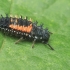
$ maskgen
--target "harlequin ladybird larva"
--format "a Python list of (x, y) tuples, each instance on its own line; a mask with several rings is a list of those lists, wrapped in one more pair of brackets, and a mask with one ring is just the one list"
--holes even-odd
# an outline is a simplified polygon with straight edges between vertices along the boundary
[(48, 42), (51, 34), (52, 33), (47, 30), (49, 29), (45, 29), (44, 30), (43, 25), (42, 23), (39, 27), (37, 24), (39, 23), (37, 21), (33, 22), (32, 22), (31, 17), (29, 21), (27, 17), (26, 16), (23, 20), (22, 16), (19, 18), (15, 17), (17, 16), (13, 17), (11, 16), (9, 17), (6, 13), (6, 17), (3, 17), (1, 14), (0, 23), (0, 30), (4, 33), (6, 34), (7, 32), (7, 34), (13, 36), (21, 38), (17, 41), (14, 43), (17, 43), (23, 39), (32, 40), (33, 40), (32, 48), (33, 48), (36, 41), (38, 41), (48, 45), (52, 50), (54, 50), (50, 45)]

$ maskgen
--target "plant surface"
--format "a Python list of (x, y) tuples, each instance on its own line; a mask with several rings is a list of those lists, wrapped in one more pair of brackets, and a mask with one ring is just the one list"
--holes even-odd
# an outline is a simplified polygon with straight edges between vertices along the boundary
[(37, 43), (35, 44), (35, 48), (33, 49), (31, 48), (32, 42), (24, 41), (23, 41), (18, 44), (14, 44), (15, 41), (19, 39), (11, 37), (9, 36), (7, 36), (3, 35), (0, 31), (0, 70), (70, 70), (70, 0), (0, 0), (0, 15), (1, 13), (4, 17), (6, 13), (10, 15), (11, 14), (12, 14), (14, 18), (14, 15), (18, 15), (19, 18), (21, 14), (23, 17), (28, 16), (28, 18), (32, 18), (33, 21), (37, 20), (39, 23), (39, 25), (42, 21), (44, 24), (44, 28), (48, 27), (49, 31), (53, 33), (50, 38), (49, 42), (55, 50), (53, 51), (49, 49), (47, 45), (45, 46), (41, 43)]

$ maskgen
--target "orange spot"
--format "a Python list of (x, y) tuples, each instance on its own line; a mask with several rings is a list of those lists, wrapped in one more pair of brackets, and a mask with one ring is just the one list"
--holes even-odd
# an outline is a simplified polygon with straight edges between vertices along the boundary
[(31, 24), (28, 26), (22, 26), (11, 24), (10, 23), (9, 27), (16, 30), (21, 30), (19, 31), (30, 33), (32, 29), (32, 24)]
[(17, 25), (15, 25), (14, 24), (13, 29), (16, 29), (17, 31)]
[(22, 30), (20, 30), (24, 32), (24, 26), (22, 26)]
[(22, 26), (18, 26), (18, 30), (22, 31), (20, 30), (22, 30)]
[(19, 25), (17, 25), (17, 29), (15, 30), (19, 30)]
[(11, 28), (13, 28), (13, 24), (12, 24), (8, 26)]
[(27, 32), (30, 33), (32, 29), (32, 24), (30, 24), (27, 29)]
[(10, 28), (18, 30), (17, 29), (17, 25), (12, 24), (8, 26), (10, 27)]
[(24, 30), (25, 33), (27, 31), (27, 27), (25, 25)]
[(17, 29), (15, 30), (19, 30), (19, 28), (20, 30), (19, 25), (17, 25)]

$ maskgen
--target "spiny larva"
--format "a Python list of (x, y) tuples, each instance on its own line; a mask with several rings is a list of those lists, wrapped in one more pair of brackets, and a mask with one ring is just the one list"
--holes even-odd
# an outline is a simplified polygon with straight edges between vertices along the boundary
[(40, 26), (36, 25), (39, 23), (37, 21), (33, 22), (32, 22), (31, 18), (29, 21), (27, 17), (26, 16), (23, 20), (22, 16), (19, 18), (10, 16), (10, 18), (6, 13), (6, 17), (3, 17), (1, 14), (0, 23), (0, 31), (1, 31), (5, 34), (17, 37), (20, 39), (15, 42), (16, 43), (17, 43), (23, 39), (29, 40), (33, 40), (32, 47), (33, 48), (36, 41), (38, 41), (48, 45), (52, 50), (54, 50), (50, 45), (48, 42), (51, 34), (51, 31), (50, 33), (46, 27), (44, 30), (43, 25), (44, 24), (38, 25)]

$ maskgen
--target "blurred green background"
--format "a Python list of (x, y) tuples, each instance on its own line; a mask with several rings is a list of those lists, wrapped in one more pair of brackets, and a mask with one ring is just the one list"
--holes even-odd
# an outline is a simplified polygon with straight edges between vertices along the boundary
[(70, 0), (0, 0), (0, 15), (1, 13), (4, 17), (7, 12), (9, 15), (13, 15), (13, 18), (16, 14), (19, 18), (21, 14), (23, 17), (28, 16), (28, 18), (32, 18), (33, 21), (37, 20), (39, 23), (39, 25), (42, 21), (44, 24), (44, 28), (48, 27), (46, 28), (50, 29), (48, 30), (53, 33), (50, 38), (49, 42), (53, 47), (56, 50), (54, 51), (51, 50), (47, 47), (49, 46), (45, 46), (41, 43), (37, 43), (35, 44), (35, 48), (33, 49), (31, 48), (32, 42), (24, 41), (23, 41), (18, 44), (14, 44), (15, 41), (19, 39), (11, 37), (7, 36), (4, 36), (0, 31), (0, 70), (70, 70), (70, 43), (69, 45), (70, 41)]

